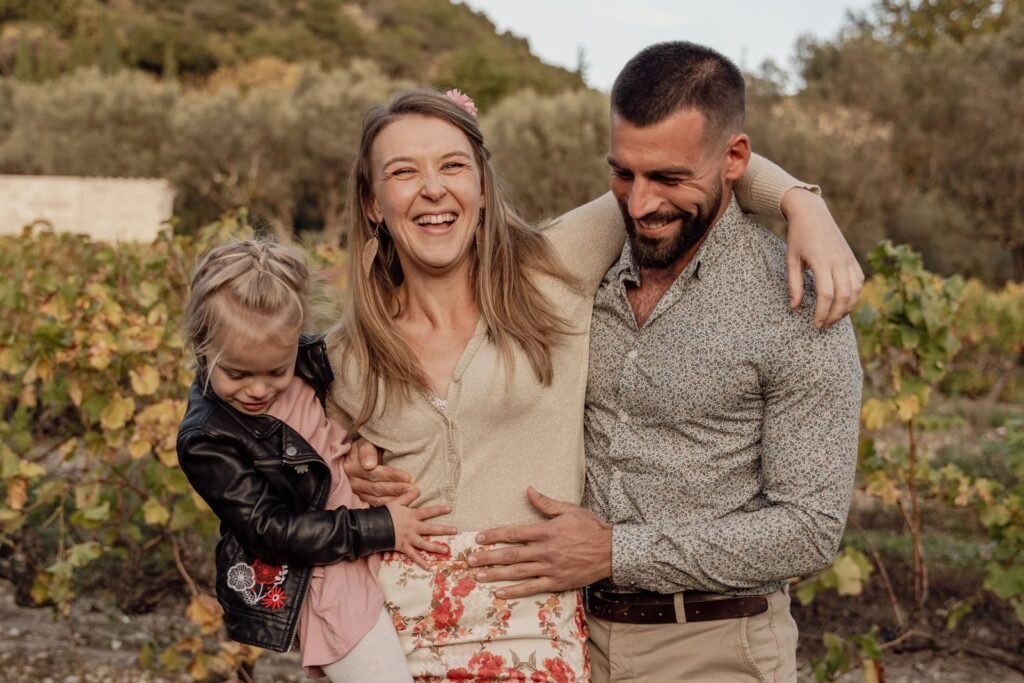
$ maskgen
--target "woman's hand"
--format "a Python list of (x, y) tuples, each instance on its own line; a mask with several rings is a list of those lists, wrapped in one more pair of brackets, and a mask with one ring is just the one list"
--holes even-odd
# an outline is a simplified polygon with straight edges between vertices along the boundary
[(814, 277), (817, 300), (814, 320), (817, 327), (830, 326), (852, 311), (863, 287), (864, 273), (822, 198), (812, 192), (799, 188), (792, 188), (783, 195), (781, 208), (788, 221), (787, 257), (790, 304), (793, 309), (799, 306), (803, 295), (803, 270), (810, 267)]
[(409, 491), (403, 495), (393, 500), (386, 506), (391, 514), (395, 537), (394, 549), (406, 555), (421, 568), (428, 569), (429, 565), (417, 549), (440, 554), (449, 551), (445, 545), (427, 540), (424, 536), (439, 535), (451, 535), (457, 533), (457, 529), (448, 525), (432, 524), (426, 523), (426, 520), (451, 512), (450, 505), (440, 505), (415, 509), (408, 507), (418, 496), (417, 491)]
[(403, 470), (380, 465), (381, 457), (375, 445), (360, 437), (353, 445), (343, 464), (343, 468), (350, 481), (354, 493), (362, 500), (372, 506), (385, 505), (393, 500), (410, 492), (415, 493), (413, 500), (419, 493), (418, 489), (412, 484), (410, 475)]

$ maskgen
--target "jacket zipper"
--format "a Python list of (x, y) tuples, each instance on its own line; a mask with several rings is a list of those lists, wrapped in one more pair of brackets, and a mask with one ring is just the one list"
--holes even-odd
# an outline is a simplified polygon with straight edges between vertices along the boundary
[[(295, 635), (301, 616), (312, 575), (312, 566), (310, 566), (304, 584), (301, 588), (300, 595), (293, 622), (289, 627), (286, 652), (290, 652), (294, 646)], [(322, 511), (333, 482), (330, 470), (325, 461), (316, 452), (313, 455), (291, 461), (296, 464), (321, 463), (327, 471), (327, 485), (316, 504), (316, 511)]]

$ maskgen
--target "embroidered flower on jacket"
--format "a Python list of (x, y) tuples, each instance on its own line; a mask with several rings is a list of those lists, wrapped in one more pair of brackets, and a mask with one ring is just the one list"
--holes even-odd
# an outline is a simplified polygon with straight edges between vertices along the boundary
[(239, 592), (251, 590), (254, 587), (256, 582), (254, 569), (250, 565), (243, 563), (237, 563), (228, 569), (227, 578), (227, 585), (234, 590)]
[(283, 590), (276, 586), (269, 589), (262, 599), (261, 604), (266, 607), (275, 610), (283, 608), (287, 599), (287, 597)]
[(251, 566), (257, 583), (267, 585), (277, 585), (283, 581), (282, 567), (263, 562), (262, 560), (256, 559)]
[(274, 565), (258, 559), (251, 564), (237, 563), (229, 568), (227, 576), (228, 587), (237, 592), (245, 604), (251, 606), (261, 605), (272, 610), (282, 609), (287, 600), (287, 595), (282, 587), (288, 571), (287, 565)]

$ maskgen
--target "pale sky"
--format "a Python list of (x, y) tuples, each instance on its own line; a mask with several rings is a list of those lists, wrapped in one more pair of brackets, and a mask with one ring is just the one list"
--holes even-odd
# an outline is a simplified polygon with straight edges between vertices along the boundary
[(809, 33), (821, 38), (833, 38), (843, 23), (848, 9), (863, 10), (871, 6), (871, 0), (676, 0), (461, 0), (467, 5), (486, 14), (500, 31), (508, 30), (529, 40), (532, 51), (547, 62), (571, 69), (576, 67), (578, 46), (584, 46), (588, 79), (590, 86), (609, 91), (617, 72), (631, 56), (647, 45), (666, 40), (688, 40), (707, 45), (721, 52), (745, 69), (755, 70), (769, 57), (789, 70), (799, 35)]

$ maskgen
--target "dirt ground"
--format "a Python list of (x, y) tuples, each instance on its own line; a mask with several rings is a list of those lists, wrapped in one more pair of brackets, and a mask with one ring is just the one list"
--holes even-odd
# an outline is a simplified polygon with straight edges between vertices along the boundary
[[(161, 608), (149, 614), (128, 617), (112, 608), (82, 600), (71, 622), (55, 621), (50, 610), (17, 607), (11, 584), (0, 579), (0, 683), (176, 683), (190, 680), (187, 676), (145, 670), (139, 666), (139, 651), (146, 642), (169, 642), (185, 631), (188, 622), (168, 609)], [(948, 682), (953, 683), (1024, 683), (1024, 675), (991, 662), (968, 656), (939, 656), (926, 651), (910, 654), (888, 654), (886, 660), (886, 683)], [(261, 683), (290, 683), (304, 680), (296, 652), (282, 655), (267, 655), (258, 661), (255, 679)], [(842, 679), (843, 683), (863, 681), (862, 672), (854, 671)], [(805, 663), (801, 680), (812, 680)]]

